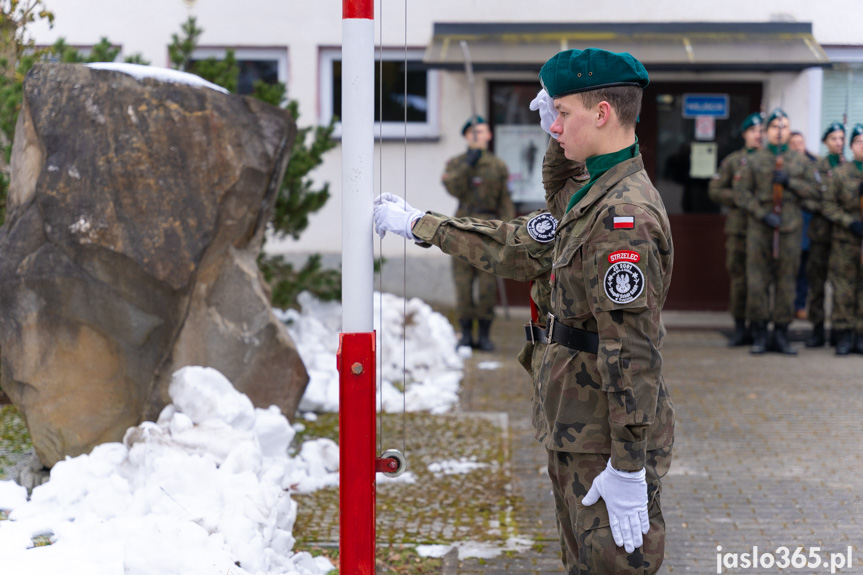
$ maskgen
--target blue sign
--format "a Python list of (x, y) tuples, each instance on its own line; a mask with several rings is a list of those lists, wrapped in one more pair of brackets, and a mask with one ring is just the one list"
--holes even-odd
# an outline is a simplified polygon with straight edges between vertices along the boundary
[(710, 116), (719, 119), (727, 119), (729, 116), (729, 96), (726, 94), (683, 94), (683, 107), (682, 112), (684, 118), (694, 118), (700, 116)]

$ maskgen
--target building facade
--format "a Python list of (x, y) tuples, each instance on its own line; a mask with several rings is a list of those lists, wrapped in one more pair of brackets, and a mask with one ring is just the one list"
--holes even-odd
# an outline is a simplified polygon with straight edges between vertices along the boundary
[[(718, 161), (742, 144), (737, 126), (748, 113), (782, 106), (791, 117), (793, 129), (804, 132), (809, 150), (820, 154), (822, 125), (845, 119), (849, 125), (863, 121), (863, 34), (849, 24), (863, 16), (863, 4), (856, 0), (784, 0), (704, 2), (622, 0), (592, 3), (559, 0), (531, 3), (508, 0), (440, 0), (436, 2), (376, 1), (376, 84), (378, 88), (375, 190), (403, 195), (416, 208), (453, 214), (457, 205), (440, 184), (444, 163), (465, 147), (459, 130), (474, 108), (489, 120), (494, 133), (493, 150), (510, 166), (512, 198), (523, 213), (542, 205), (541, 162), (547, 140), (528, 104), (539, 88), (537, 76), (541, 64), (560, 49), (594, 47), (630, 52), (644, 63), (651, 77), (637, 131), (648, 172), (662, 194), (672, 221), (676, 251), (675, 279), (667, 307), (682, 309), (724, 309), (727, 298), (721, 211), (706, 198), (707, 183)], [(341, 1), (250, 0), (243, 4), (226, 0), (154, 0), (144, 3), (127, 0), (48, 0), (57, 20), (53, 30), (39, 24), (31, 29), (38, 44), (51, 44), (59, 37), (84, 50), (104, 36), (123, 48), (121, 57), (138, 52), (154, 66), (169, 66), (167, 45), (190, 15), (203, 30), (196, 57), (218, 57), (233, 48), (241, 65), (240, 89), (255, 79), (285, 82), (289, 98), (299, 101), (300, 125), (325, 124), (340, 112)], [(445, 305), (454, 302), (448, 258), (433, 250), (422, 250), (389, 236), (375, 246), (386, 259), (381, 289)], [(339, 265), (341, 244), (341, 149), (337, 146), (311, 176), (318, 182), (329, 181), (332, 198), (298, 241), (268, 242), (267, 249), (301, 262), (309, 253), (321, 253), (330, 265)], [(509, 304), (524, 304), (527, 291), (524, 287), (508, 283)], [(476, 73), (472, 90), (465, 72), (466, 52)]]

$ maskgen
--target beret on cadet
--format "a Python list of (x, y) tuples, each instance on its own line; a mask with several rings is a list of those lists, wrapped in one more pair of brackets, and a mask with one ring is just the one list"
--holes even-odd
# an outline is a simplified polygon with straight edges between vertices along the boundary
[(855, 138), (863, 136), (863, 124), (857, 123), (853, 128), (850, 135), (850, 143), (854, 144), (853, 143)]
[(835, 131), (840, 131), (844, 134), (844, 127), (841, 123), (837, 122), (832, 122), (827, 128), (823, 134), (822, 138), (822, 142), (827, 139), (830, 134)]
[(740, 127), (740, 131), (744, 132), (751, 127), (761, 125), (763, 124), (763, 119), (760, 113), (752, 113), (744, 119)]
[(467, 120), (463, 126), (461, 134), (465, 135), (469, 128), (471, 128), (472, 124), (483, 124), (487, 123), (485, 119), (479, 115), (473, 116)]
[(788, 116), (781, 108), (775, 108), (770, 114), (767, 119), (766, 125), (769, 126), (774, 120), (783, 118), (787, 120)]
[(629, 53), (617, 53), (595, 48), (588, 48), (584, 50), (569, 50), (558, 53), (544, 64), (539, 74), (540, 82), (551, 98), (558, 98), (566, 95), (615, 86), (637, 86), (643, 89), (649, 84), (647, 71), (641, 63)]

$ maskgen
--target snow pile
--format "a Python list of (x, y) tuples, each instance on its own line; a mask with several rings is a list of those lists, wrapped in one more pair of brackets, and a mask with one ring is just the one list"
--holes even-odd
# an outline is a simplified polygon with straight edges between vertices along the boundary
[[(374, 318), (377, 341), (379, 378), (381, 382), (383, 411), (388, 412), (414, 411), (447, 412), (458, 400), (458, 391), (462, 376), (463, 360), (455, 351), (457, 338), (449, 320), (415, 297), (407, 301), (394, 294), (374, 295)], [(285, 323), (310, 376), (310, 382), (300, 404), (300, 410), (322, 412), (338, 412), (339, 378), (336, 361), (341, 325), (341, 305), (337, 302), (322, 302), (304, 292), (298, 299), (303, 312), (274, 310), (278, 318)], [(404, 389), (403, 394), (395, 384)]]
[(172, 69), (127, 63), (102, 62), (86, 64), (88, 67), (99, 70), (117, 71), (132, 76), (138, 80), (149, 78), (164, 82), (190, 85), (196, 87), (202, 87), (212, 89), (224, 93), (230, 93), (226, 89), (203, 79), (196, 75)]
[[(0, 522), (0, 554), (3, 572), (32, 575), (76, 574), (133, 575), (191, 575), (216, 573), (229, 575), (322, 574), (334, 568), (328, 560), (292, 551), (296, 505), (287, 489), (298, 483), (309, 489), (326, 482), (338, 450), (324, 443), (308, 447), (295, 459), (289, 459), (286, 452), (295, 432), (277, 408), (255, 409), (246, 395), (240, 394), (218, 370), (189, 366), (175, 373), (169, 391), (173, 403), (164, 409), (157, 423), (147, 422), (128, 430), (123, 442), (102, 444), (90, 453), (55, 464), (50, 481), (34, 489), (30, 501), (26, 501), (26, 490), (9, 481), (0, 483), (0, 508), (10, 510), (9, 520)], [(52, 533), (52, 545), (32, 548), (31, 537)], [(330, 466), (319, 468), (322, 459)]]

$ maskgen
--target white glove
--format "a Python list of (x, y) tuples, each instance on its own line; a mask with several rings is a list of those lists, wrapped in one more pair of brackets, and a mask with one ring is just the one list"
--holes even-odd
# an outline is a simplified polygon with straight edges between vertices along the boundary
[(582, 502), (586, 507), (596, 503), (600, 497), (605, 501), (609, 516), (611, 530), (615, 544), (624, 547), (627, 553), (631, 553), (643, 544), (642, 534), (647, 534), (650, 528), (647, 505), (647, 486), (644, 469), (637, 472), (626, 472), (613, 469), (610, 459), (606, 468), (596, 478)]
[(548, 94), (545, 89), (541, 89), (535, 98), (531, 101), (529, 106), (530, 110), (539, 111), (541, 121), (540, 123), (543, 130), (550, 134), (553, 138), (557, 139), (557, 134), (550, 133), (550, 128), (558, 116), (558, 112), (554, 105), (553, 100)]
[(375, 230), (382, 239), (388, 231), (396, 234), (406, 239), (416, 241), (417, 239), (412, 233), (412, 224), (423, 216), (423, 212), (412, 207), (402, 198), (393, 194), (385, 193), (374, 199), (374, 214)]

